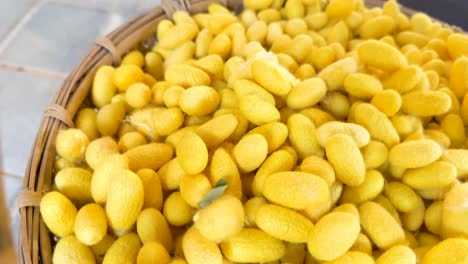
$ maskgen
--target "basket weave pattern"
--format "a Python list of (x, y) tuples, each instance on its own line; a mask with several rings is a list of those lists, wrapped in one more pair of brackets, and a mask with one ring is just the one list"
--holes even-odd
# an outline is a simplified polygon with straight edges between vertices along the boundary
[[(18, 255), (19, 263), (52, 263), (52, 247), (54, 243), (51, 239), (50, 233), (41, 218), (39, 210), (39, 204), (43, 194), (49, 191), (52, 182), (54, 161), (56, 157), (55, 146), (55, 139), (59, 130), (74, 126), (73, 121), (75, 115), (87, 97), (91, 87), (94, 75), (99, 67), (105, 65), (120, 65), (121, 58), (126, 52), (146, 42), (153, 43), (156, 29), (159, 22), (164, 19), (171, 18), (173, 13), (178, 10), (185, 10), (191, 13), (197, 13), (206, 11), (210, 3), (216, 2), (228, 7), (234, 11), (242, 11), (242, 0), (162, 0), (161, 6), (155, 8), (151, 11), (130, 21), (104, 37), (96, 40), (96, 44), (64, 81), (45, 113), (30, 155), (24, 178), (23, 189), (18, 195), (18, 206), (20, 211), (19, 250)], [(366, 0), (367, 6), (381, 6), (384, 0)], [(414, 14), (413, 10), (403, 7), (401, 11), (408, 15)]]

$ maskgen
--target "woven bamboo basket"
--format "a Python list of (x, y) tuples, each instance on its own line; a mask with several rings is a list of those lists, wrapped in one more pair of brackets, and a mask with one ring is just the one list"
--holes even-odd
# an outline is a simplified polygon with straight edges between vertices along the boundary
[[(59, 130), (74, 126), (73, 120), (81, 105), (85, 102), (91, 87), (94, 75), (98, 68), (103, 65), (119, 65), (122, 57), (130, 50), (137, 48), (148, 49), (156, 41), (155, 36), (158, 23), (164, 19), (171, 18), (173, 13), (178, 10), (185, 10), (192, 14), (206, 11), (210, 3), (217, 2), (236, 12), (242, 10), (242, 0), (162, 0), (161, 5), (121, 26), (106, 36), (96, 40), (95, 45), (65, 80), (45, 112), (31, 152), (25, 173), (22, 191), (18, 194), (17, 205), (19, 209), (20, 219), (18, 251), (18, 263), (34, 264), (41, 263), (52, 263), (52, 255), (54, 242), (49, 231), (41, 218), (39, 206), (43, 194), (49, 191), (52, 183), (54, 162), (56, 157), (55, 144), (55, 139)], [(368, 7), (382, 6), (385, 0), (365, 0)], [(409, 16), (416, 12), (406, 7), (401, 7), (402, 12)], [(458, 28), (453, 27), (455, 31), (462, 31)]]

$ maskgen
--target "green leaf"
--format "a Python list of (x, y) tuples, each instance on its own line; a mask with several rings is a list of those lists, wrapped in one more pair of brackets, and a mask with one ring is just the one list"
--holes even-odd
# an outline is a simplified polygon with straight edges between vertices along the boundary
[(224, 192), (228, 186), (228, 182), (224, 179), (220, 179), (216, 184), (214, 188), (210, 190), (198, 204), (200, 208), (205, 208), (208, 206), (217, 199), (224, 194)]
[(215, 184), (215, 189), (216, 187), (227, 186), (228, 184), (228, 183), (225, 179), (221, 179)]

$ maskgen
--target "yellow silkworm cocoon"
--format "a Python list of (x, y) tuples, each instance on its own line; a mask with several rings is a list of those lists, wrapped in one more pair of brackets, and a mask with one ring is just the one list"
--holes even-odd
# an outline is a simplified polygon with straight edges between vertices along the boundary
[(202, 70), (190, 65), (186, 64), (173, 64), (168, 67), (165, 72), (165, 80), (169, 82), (170, 84), (175, 85), (179, 85), (183, 87), (190, 87), (200, 85), (209, 85), (211, 81), (209, 75)]
[(182, 111), (189, 115), (196, 116), (201, 116), (209, 114), (213, 112), (218, 108), (219, 104), (219, 94), (212, 88), (208, 86), (194, 86), (185, 90), (181, 95), (179, 102), (180, 107)]
[(445, 194), (442, 207), (441, 233), (442, 237), (446, 238), (451, 237), (466, 237), (468, 232), (468, 223), (466, 220), (468, 216), (468, 210), (466, 206), (467, 201), (468, 185), (466, 182), (461, 184), (455, 185)]
[(263, 162), (266, 158), (268, 153), (268, 143), (265, 138), (265, 137), (260, 134), (251, 134), (243, 137), (236, 145), (233, 150), (233, 156), (240, 169), (245, 172), (250, 172), (258, 168)]
[(387, 116), (392, 116), (396, 114), (400, 109), (402, 106), (402, 99), (400, 95), (400, 94), (393, 90), (384, 90), (378, 93), (372, 98), (371, 103)]
[[(442, 92), (438, 91), (413, 91), (402, 96), (402, 103), (401, 107), (403, 112), (413, 115), (425, 117), (426, 116), (431, 116), (443, 114), (449, 111), (451, 106), (451, 100), (450, 96)], [(427, 107), (429, 105), (432, 107)]]
[(420, 139), (422, 140), (417, 140), (405, 142), (399, 144), (390, 149), (389, 154), (389, 160), (391, 164), (405, 168), (417, 168), (425, 166), (430, 164), (440, 158), (442, 154), (442, 151), (440, 147), (435, 141), (427, 139)]
[(285, 172), (276, 172), (266, 177), (263, 187), (263, 195), (269, 200), (277, 204), (293, 209), (304, 209), (311, 206), (321, 204), (325, 202), (329, 199), (329, 191), (328, 184), (321, 178), (310, 173), (287, 171)]
[(194, 227), (199, 230), (201, 235), (210, 240), (218, 243), (240, 232), (244, 224), (244, 210), (241, 201), (237, 198), (230, 195), (224, 195), (216, 200), (207, 207), (200, 210), (194, 218)]
[(313, 227), (313, 224), (306, 218), (300, 214), (292, 210), (276, 205), (266, 204), (258, 209), (256, 216), (256, 224), (258, 228), (264, 231), (268, 234), (278, 239), (295, 243), (305, 243), (308, 239), (308, 234)]
[(468, 50), (467, 46), (468, 42), (468, 37), (465, 35), (458, 33), (454, 33), (456, 34), (451, 34), (447, 39), (447, 48), (449, 53), (452, 58), (452, 59), (456, 59), (462, 56), (468, 56)]
[(200, 173), (204, 170), (208, 163), (208, 151), (206, 145), (203, 140), (200, 136), (193, 132), (186, 132), (179, 141), (176, 146), (176, 153), (177, 159), (181, 166), (188, 174), (195, 175)]
[(348, 15), (354, 10), (356, 1), (352, 0), (353, 1), (339, 0), (333, 0), (331, 1), (330, 1), (326, 8), (326, 12), (328, 16), (333, 17), (343, 17)]
[(325, 147), (328, 160), (331, 163), (335, 170), (337, 179), (350, 186), (358, 186), (364, 181), (365, 175), (365, 166), (363, 158), (356, 143), (351, 136), (344, 134), (337, 134), (330, 137), (327, 142)]
[(381, 82), (376, 78), (370, 75), (362, 73), (352, 73), (347, 76), (344, 81), (344, 89), (351, 95), (361, 99), (367, 100), (373, 98), (377, 93), (381, 92), (383, 88)]
[(384, 188), (384, 180), (385, 182), (383, 175), (379, 171), (375, 170), (369, 170), (366, 174), (363, 182), (359, 185), (355, 187), (347, 186), (344, 187), (343, 192), (340, 199), (342, 203), (349, 203), (360, 204), (366, 201), (372, 200), (378, 196), (382, 192)]
[(288, 94), (292, 87), (291, 82), (288, 77), (289, 73), (284, 71), (280, 66), (265, 60), (255, 60), (252, 65), (252, 73), (254, 80), (267, 90), (276, 95), (283, 96)]
[(326, 261), (335, 259), (346, 253), (354, 243), (361, 230), (358, 217), (352, 214), (343, 212), (332, 212), (321, 218), (312, 229), (309, 235), (308, 246), (309, 251), (315, 258)]
[(309, 156), (303, 160), (300, 166), (300, 170), (304, 172), (311, 173), (320, 177), (326, 181), (329, 186), (331, 186), (335, 181), (335, 172), (333, 168), (330, 163), (322, 158), (315, 156)]
[(354, 58), (349, 57), (335, 62), (329, 65), (321, 71), (319, 72), (318, 77), (322, 78), (326, 82), (328, 90), (336, 90), (343, 87), (345, 79), (348, 75), (357, 72), (357, 64)]
[(379, 141), (371, 140), (366, 146), (361, 149), (361, 151), (367, 169), (374, 169), (378, 168), (386, 162), (388, 158), (388, 150), (386, 146), (382, 143)]
[[(402, 228), (397, 221), (393, 218), (391, 214), (385, 210), (382, 206), (377, 203), (368, 201), (362, 204), (359, 208), (360, 219), (362, 227), (366, 233), (372, 241), (376, 246), (382, 249), (386, 249), (391, 247), (395, 245), (401, 244), (405, 241), (405, 236)], [(382, 223), (387, 223), (383, 226)]]
[[(394, 47), (389, 44), (379, 41), (375, 40), (369, 40), (364, 42), (357, 47), (358, 56), (363, 63), (386, 71), (394, 71), (404, 67), (407, 63), (406, 59), (398, 49)], [(379, 56), (375, 56), (375, 54), (379, 54)]]
[(323, 147), (325, 147), (328, 141), (333, 135), (340, 134), (346, 134), (352, 137), (352, 138), (358, 147), (361, 148), (367, 145), (370, 140), (370, 136), (367, 130), (363, 127), (352, 123), (348, 123), (336, 121), (332, 121), (324, 124), (317, 129), (316, 136), (318, 143)]
[(73, 128), (68, 128), (70, 129), (63, 130), (58, 133), (57, 138), (55, 144), (57, 153), (62, 157), (70, 161), (78, 161), (83, 160), (89, 144), (89, 140), (86, 134), (82, 130)]
[(302, 109), (307, 108), (313, 106), (319, 102), (320, 100), (324, 98), (326, 93), (327, 89), (325, 82), (321, 79), (317, 78), (309, 78), (311, 79), (304, 80), (291, 90), (287, 97), (287, 102), (288, 106), (294, 109)]
[(314, 124), (305, 116), (301, 114), (292, 114), (287, 121), (288, 131), (288, 137), (290, 142), (293, 147), (298, 153), (299, 157), (303, 158), (307, 157), (311, 155), (317, 155), (321, 156), (323, 154), (323, 150), (320, 146), (316, 138), (316, 130)]
[(400, 141), (399, 136), (388, 117), (374, 106), (371, 104), (365, 103), (361, 103), (355, 107), (355, 111), (354, 118), (356, 123), (366, 128), (369, 133), (373, 139), (379, 140), (383, 142), (387, 147), (391, 147), (396, 144)]
[(362, 24), (359, 31), (361, 37), (365, 39), (377, 39), (387, 35), (391, 34), (395, 28), (395, 23), (392, 17), (383, 15), (384, 16), (380, 16), (373, 18), (369, 19)]
[[(261, 263), (278, 260), (285, 254), (285, 246), (283, 242), (275, 238), (260, 230), (251, 228), (243, 228), (240, 232), (222, 242), (220, 245), (221, 250), (227, 259), (234, 262), (249, 263)], [(209, 263), (215, 263), (214, 261)]]
[(437, 161), (433, 163), (424, 167), (406, 170), (403, 176), (402, 181), (409, 186), (415, 189), (425, 189), (438, 188), (445, 187), (451, 184), (456, 180), (457, 176), (457, 168), (452, 163), (445, 161)]

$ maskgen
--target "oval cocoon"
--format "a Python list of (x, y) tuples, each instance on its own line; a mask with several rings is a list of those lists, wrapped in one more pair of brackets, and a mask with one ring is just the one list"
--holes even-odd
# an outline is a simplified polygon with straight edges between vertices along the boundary
[(442, 221), (441, 219), (442, 227), (442, 236), (446, 238), (449, 237), (455, 237), (459, 236), (466, 237), (468, 236), (468, 206), (467, 208), (468, 200), (468, 183), (464, 183), (453, 186), (446, 194), (443, 202), (442, 211)]
[(83, 244), (74, 236), (70, 235), (59, 240), (56, 245), (53, 254), (52, 259), (53, 263), (73, 263), (92, 264), (96, 263), (93, 253), (90, 248)]
[(139, 251), (141, 247), (141, 243), (139, 238), (136, 233), (131, 232), (122, 236), (116, 240), (108, 250), (103, 259), (103, 264), (121, 264), (134, 263), (136, 260)]
[(345, 186), (340, 200), (343, 203), (350, 203), (359, 204), (366, 201), (371, 200), (377, 197), (381, 193), (384, 188), (385, 179), (379, 171), (375, 170), (368, 170), (366, 173), (365, 178), (362, 184), (353, 187), (351, 186)]
[(288, 136), (288, 129), (286, 125), (280, 122), (272, 122), (257, 127), (249, 131), (247, 134), (261, 134), (265, 138), (268, 143), (268, 154), (276, 150), (284, 143)]
[(89, 140), (87, 136), (82, 130), (74, 128), (70, 128), (65, 130), (62, 130), (58, 133), (55, 144), (56, 146), (56, 150), (59, 155), (67, 160), (72, 161), (80, 161), (85, 157), (85, 153), (89, 143)]
[(116, 69), (111, 66), (106, 65), (98, 68), (95, 74), (91, 91), (92, 100), (95, 105), (100, 108), (107, 104), (111, 102), (111, 100), (115, 93), (117, 88), (113, 83), (113, 75)]
[(256, 82), (258, 83), (267, 90), (276, 95), (280, 96), (284, 96), (288, 94), (291, 89), (291, 84), (286, 76), (289, 72), (282, 70), (280, 66), (266, 60), (255, 60), (252, 64), (252, 75)]
[(213, 112), (218, 108), (219, 102), (219, 96), (217, 92), (212, 88), (208, 86), (195, 86), (185, 90), (182, 94), (179, 101), (180, 107), (182, 111), (189, 115), (196, 116), (201, 116), (209, 114)]
[(287, 172), (279, 172), (269, 175), (265, 180), (263, 188), (263, 194), (268, 200), (286, 207), (299, 210), (304, 209), (313, 205), (326, 202), (330, 197), (328, 185), (322, 178), (309, 173), (291, 171)]
[(365, 253), (357, 251), (349, 251), (340, 257), (334, 260), (326, 262), (326, 264), (373, 264), (375, 263), (372, 257), (369, 255)]
[(196, 133), (202, 138), (208, 148), (212, 148), (220, 144), (230, 137), (237, 127), (238, 123), (237, 118), (231, 114), (221, 115), (222, 116), (215, 117), (202, 125), (196, 129)]
[(375, 245), (382, 249), (386, 249), (398, 244), (402, 244), (405, 240), (405, 236), (404, 232), (402, 228), (398, 223), (386, 209), (380, 205), (374, 202), (364, 202), (359, 208), (359, 212), (361, 225), (363, 229)]
[(390, 149), (389, 154), (389, 160), (392, 165), (404, 168), (416, 168), (425, 166), (430, 164), (440, 158), (442, 154), (441, 148), (435, 141), (427, 139), (416, 140), (403, 142), (397, 145)]
[(245, 172), (250, 172), (258, 168), (263, 162), (266, 158), (268, 153), (268, 143), (262, 135), (258, 134), (251, 134), (245, 136), (237, 143), (232, 152), (234, 159), (238, 165), (241, 170)]
[(247, 95), (249, 96), (244, 96), (240, 98), (240, 103), (239, 108), (243, 116), (248, 120), (253, 123), (257, 125), (261, 125), (263, 124), (280, 120), (280, 114), (277, 108), (273, 105), (265, 101), (261, 100), (261, 98), (251, 95)]
[(385, 196), (389, 199), (392, 204), (398, 211), (406, 213), (411, 211), (417, 207), (418, 202), (419, 198), (417, 194), (408, 186), (399, 182), (394, 181), (386, 184), (384, 190)]
[(358, 186), (364, 181), (365, 175), (365, 166), (363, 157), (358, 147), (351, 136), (344, 134), (336, 134), (329, 138), (326, 144), (326, 153), (328, 160), (332, 165), (334, 167), (337, 179), (350, 186)]
[(168, 252), (171, 252), (173, 245), (172, 235), (168, 224), (166, 220), (161, 212), (153, 208), (147, 208), (142, 211), (138, 217), (136, 225), (137, 232), (143, 244), (153, 241), (163, 244)]
[(136, 221), (144, 203), (144, 192), (143, 185), (138, 175), (128, 170), (121, 170), (114, 175), (109, 187), (107, 198), (106, 211), (110, 226), (117, 230), (125, 230), (131, 227)]
[(195, 175), (200, 173), (204, 170), (208, 163), (208, 150), (205, 143), (200, 136), (193, 132), (188, 131), (184, 134), (176, 146), (176, 151), (177, 159), (184, 171), (190, 174)]
[(388, 148), (398, 143), (400, 140), (399, 136), (395, 128), (392, 123), (384, 113), (377, 109), (374, 105), (366, 103), (361, 103), (355, 106), (354, 117), (356, 123), (366, 128), (369, 133), (373, 139), (379, 140), (383, 142)]
[(401, 108), (403, 112), (413, 115), (423, 117), (439, 115), (447, 113), (452, 105), (450, 96), (440, 91), (413, 91), (402, 96), (402, 104)]
[[(200, 85), (209, 85), (211, 81), (210, 76), (202, 70), (201, 70), (196, 67), (186, 64), (171, 64), (167, 69), (164, 74), (165, 80), (174, 85), (178, 85), (184, 87), (190, 87)], [(179, 26), (188, 26), (186, 24)], [(175, 27), (171, 29), (176, 29)]]
[(73, 201), (79, 204), (84, 204), (92, 200), (91, 191), (91, 185), (92, 173), (88, 170), (80, 168), (74, 167), (69, 168), (65, 168), (59, 171), (54, 178), (55, 184), (60, 192), (65, 195)]
[(105, 157), (109, 156), (113, 154), (118, 154), (119, 152), (118, 144), (110, 137), (103, 137), (96, 139), (91, 142), (86, 150), (85, 159), (87, 163), (91, 168), (96, 169), (97, 167)]
[(406, 170), (403, 174), (402, 181), (409, 186), (415, 189), (422, 189), (441, 188), (451, 184), (456, 180), (457, 176), (457, 168), (452, 164), (448, 162), (444, 161), (437, 161), (433, 163), (424, 167)]
[(460, 238), (450, 238), (441, 242), (430, 249), (424, 256), (421, 263), (424, 264), (453, 263), (464, 263), (468, 257), (468, 239)]
[(317, 140), (319, 144), (323, 147), (325, 147), (327, 142), (330, 137), (336, 134), (346, 134), (352, 137), (355, 142), (359, 148), (366, 146), (370, 140), (370, 135), (368, 131), (363, 127), (359, 125), (355, 124), (336, 121), (332, 121), (324, 124), (317, 129)]
[(288, 151), (284, 149), (279, 150), (274, 152), (263, 162), (261, 166), (257, 171), (253, 179), (252, 185), (252, 189), (253, 193), (257, 196), (261, 196), (265, 180), (267, 176), (273, 173), (283, 171), (289, 171), (293, 169), (296, 163), (296, 159), (293, 154)]
[(128, 169), (128, 160), (125, 155), (115, 154), (111, 154), (113, 155), (106, 156), (95, 169), (91, 179), (91, 193), (94, 200), (97, 203), (103, 204), (106, 203), (108, 191), (112, 176), (121, 170), (125, 170)]
[(318, 143), (316, 137), (316, 130), (314, 124), (305, 115), (299, 114), (294, 114), (289, 117), (287, 122), (288, 130), (288, 135), (289, 141), (294, 148), (297, 152), (300, 158), (305, 158), (312, 155), (317, 155), (322, 156), (323, 150)]
[(194, 264), (203, 264), (207, 263), (218, 264), (223, 264), (223, 258), (219, 249), (215, 242), (209, 240), (202, 236), (196, 228), (192, 227), (184, 234), (182, 243), (183, 251), (185, 257), (189, 263)]
[(360, 232), (359, 218), (352, 214), (341, 212), (332, 212), (321, 218), (312, 229), (309, 235), (308, 242), (308, 248), (310, 253), (316, 258), (322, 260), (332, 260), (337, 258), (346, 253), (351, 248)]
[(129, 164), (129, 168), (133, 171), (137, 171), (143, 169), (147, 169), (157, 170), (161, 167), (171, 159), (173, 155), (173, 150), (169, 145), (161, 143), (152, 143), (144, 145), (138, 146), (127, 151), (123, 154), (128, 158)]
[(395, 246), (384, 252), (381, 256), (377, 258), (376, 263), (377, 264), (385, 264), (402, 263), (415, 264), (416, 262), (416, 256), (412, 249), (406, 246), (398, 245), (399, 246)]
[(58, 192), (53, 191), (44, 195), (41, 200), (40, 207), (40, 211), (45, 224), (51, 232), (60, 237), (64, 237), (65, 236), (73, 233), (73, 230), (77, 213), (77, 209), (73, 204), (67, 197), (62, 194)]
[(258, 229), (244, 228), (240, 232), (224, 241), (220, 245), (223, 255), (229, 260), (233, 262), (250, 263), (255, 263), (259, 262), (262, 263), (276, 260), (282, 257), (285, 253), (285, 245), (279, 240)]
[(225, 195), (216, 200), (207, 207), (201, 210), (195, 218), (195, 226), (205, 238), (214, 241), (218, 243), (231, 236), (239, 232), (242, 228), (244, 224), (244, 210), (241, 201), (236, 197), (229, 195)]
[(83, 243), (87, 245), (95, 245), (103, 239), (107, 232), (107, 222), (106, 215), (104, 209), (100, 205), (96, 204), (88, 204), (79, 209), (75, 222), (74, 229), (75, 233), (78, 239)]
[(267, 204), (259, 208), (256, 217), (256, 225), (262, 230), (276, 238), (282, 240), (295, 243), (303, 243), (307, 242), (307, 236), (313, 225), (308, 219), (292, 210), (277, 205)]
[(139, 250), (137, 257), (137, 264), (149, 264), (153, 263), (164, 264), (168, 264), (170, 261), (170, 256), (166, 249), (159, 243), (155, 242), (151, 242), (146, 244)]
[(381, 41), (373, 40), (368, 40), (357, 46), (357, 50), (359, 58), (363, 63), (387, 71), (394, 71), (399, 69), (407, 64), (406, 58), (403, 55), (399, 50), (391, 45)]

